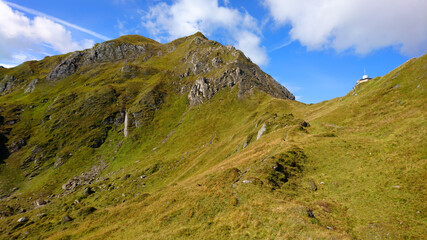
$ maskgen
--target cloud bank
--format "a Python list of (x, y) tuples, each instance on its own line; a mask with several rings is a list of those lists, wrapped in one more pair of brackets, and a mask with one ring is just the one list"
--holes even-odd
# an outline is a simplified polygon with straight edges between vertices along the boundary
[[(246, 12), (242, 12), (232, 8), (219, 6), (218, 0), (176, 0), (170, 5), (162, 2), (155, 5), (146, 12), (142, 18), (144, 27), (158, 40), (171, 40), (181, 37), (190, 35), (200, 31), (208, 36), (215, 34), (226, 36), (231, 36), (234, 45), (241, 50), (256, 63), (262, 65), (267, 63), (267, 55), (264, 47), (261, 46), (261, 32), (255, 19)], [(225, 1), (226, 5), (229, 2)]]
[(341, 0), (264, 0), (264, 4), (269, 11), (276, 24), (281, 25), (290, 25), (291, 29), (289, 33), (292, 39), (298, 41), (310, 50), (314, 50), (332, 48), (338, 51), (351, 50), (358, 54), (365, 54), (378, 49), (391, 46), (399, 49), (402, 54), (409, 56), (417, 56), (427, 52), (427, 1), (421, 0)]
[(71, 34), (64, 26), (53, 21), (45, 17), (36, 16), (34, 19), (30, 19), (20, 12), (12, 10), (5, 2), (0, 1), (0, 61), (19, 63), (23, 61), (36, 58), (32, 54), (36, 55), (44, 52), (45, 46), (60, 53), (64, 53), (93, 46), (93, 40), (84, 39), (81, 43), (73, 41)]

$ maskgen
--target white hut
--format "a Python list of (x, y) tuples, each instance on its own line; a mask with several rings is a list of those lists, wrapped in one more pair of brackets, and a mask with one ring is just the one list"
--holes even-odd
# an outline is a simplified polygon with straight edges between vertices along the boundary
[(361, 79), (360, 78), (357, 82), (357, 84), (369, 81), (371, 78), (370, 79), (369, 75), (366, 74), (366, 70), (364, 70), (364, 74)]

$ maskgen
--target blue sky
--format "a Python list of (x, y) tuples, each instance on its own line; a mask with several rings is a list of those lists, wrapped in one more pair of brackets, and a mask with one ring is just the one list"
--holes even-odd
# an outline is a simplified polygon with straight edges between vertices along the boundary
[(41, 59), (47, 55), (53, 55), (91, 47), (96, 43), (128, 34), (139, 34), (165, 43), (176, 38), (193, 34), (197, 31), (201, 31), (210, 39), (225, 44), (230, 44), (240, 49), (264, 70), (297, 96), (297, 100), (307, 103), (314, 103), (342, 96), (349, 92), (363, 73), (364, 68), (371, 77), (382, 76), (411, 58), (421, 56), (427, 52), (427, 1), (423, 0), (249, 0), (242, 1), (228, 0), (89, 0), (60, 1), (56, 0), (0, 0), (0, 65), (10, 67), (31, 59)]

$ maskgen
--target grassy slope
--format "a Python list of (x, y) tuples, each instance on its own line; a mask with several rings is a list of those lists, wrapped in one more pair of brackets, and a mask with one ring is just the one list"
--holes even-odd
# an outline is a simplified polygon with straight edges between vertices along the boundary
[[(30, 196), (34, 199), (50, 192), (61, 194), (60, 186), (70, 177), (88, 169), (102, 159), (109, 165), (91, 186), (96, 193), (88, 196), (82, 194), (83, 187), (66, 197), (55, 199), (47, 206), (0, 220), (1, 238), (23, 237), (60, 239), (79, 238), (102, 239), (108, 238), (121, 239), (233, 238), (292, 239), (298, 238), (345, 239), (357, 238), (370, 239), (422, 238), (425, 234), (425, 206), (426, 152), (425, 91), (427, 56), (409, 62), (387, 75), (357, 86), (345, 97), (313, 105), (275, 99), (257, 91), (238, 101), (236, 87), (219, 92), (213, 99), (197, 107), (188, 108), (185, 95), (169, 95), (149, 126), (132, 129), (130, 137), (124, 140), (120, 127), (109, 132), (105, 143), (98, 150), (84, 147), (59, 169), (48, 168), (32, 180), (23, 182), (16, 164), (23, 155), (11, 155), (8, 167), (2, 166), (2, 187), (19, 182), (18, 198), (9, 200), (8, 205), (19, 204), (28, 207)], [(158, 74), (148, 78), (139, 78), (122, 83), (109, 83), (115, 90), (135, 96), (135, 102), (163, 78)], [(26, 95), (20, 94), (2, 98), (2, 103), (27, 104), (40, 101), (46, 96), (70, 94), (63, 89), (71, 83), (66, 80), (59, 83), (58, 88), (47, 87), (36, 94)], [(81, 79), (73, 91), (87, 99), (98, 91), (109, 92), (101, 78)], [(150, 66), (158, 70), (179, 58), (173, 55), (160, 61), (150, 60)], [(48, 104), (37, 107), (31, 117), (36, 118), (38, 111), (41, 116), (52, 103), (52, 98)], [(267, 123), (267, 133), (255, 142), (256, 134), (263, 123)], [(20, 227), (15, 221), (21, 216), (29, 216), (32, 220)], [(278, 162), (286, 168), (283, 174), (272, 169)], [(67, 214), (76, 219), (68, 223), (61, 223), (61, 218)], [(312, 127), (302, 129), (299, 124), (304, 118)], [(112, 76), (121, 67), (120, 63), (109, 70)], [(188, 50), (182, 48), (172, 53), (180, 56)], [(317, 218), (307, 217), (307, 209), (311, 209)], [(290, 177), (286, 183), (280, 181), (287, 173)], [(133, 89), (141, 85), (140, 90), (128, 92), (132, 83)], [(286, 162), (296, 158), (297, 167)], [(99, 209), (89, 215), (87, 207)], [(83, 83), (92, 83), (94, 88), (83, 87)], [(288, 154), (281, 163), (279, 159), (282, 153)], [(252, 139), (246, 148), (241, 147), (248, 139)], [(37, 217), (37, 213), (47, 213), (47, 217)], [(47, 138), (51, 133), (40, 130)], [(317, 191), (311, 190), (313, 183), (317, 186)], [(77, 134), (76, 144), (82, 141)], [(76, 126), (82, 121), (76, 118)]]
[(320, 200), (326, 196), (331, 201), (340, 203), (347, 208), (347, 212), (352, 221), (350, 226), (356, 237), (367, 239), (374, 237), (381, 238), (422, 238), (425, 234), (425, 209), (426, 149), (426, 111), (425, 107), (426, 97), (425, 85), (427, 77), (427, 55), (417, 59), (413, 59), (385, 76), (357, 86), (347, 96), (322, 103), (312, 107), (306, 115), (311, 121), (318, 134), (331, 131), (337, 134), (338, 138), (324, 139), (313, 138), (308, 143), (306, 149), (313, 164), (312, 177), (324, 182), (323, 189), (313, 200)]

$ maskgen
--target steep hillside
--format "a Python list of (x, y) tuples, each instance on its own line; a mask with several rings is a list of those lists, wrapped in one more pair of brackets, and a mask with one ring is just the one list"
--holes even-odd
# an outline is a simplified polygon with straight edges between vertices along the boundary
[[(292, 94), (262, 71), (240, 52), (231, 47), (224, 47), (216, 42), (208, 40), (199, 33), (164, 45), (140, 36), (127, 36), (97, 45), (93, 48), (60, 56), (50, 57), (38, 62), (27, 62), (13, 69), (2, 69), (0, 76), (0, 91), (2, 95), (1, 107), (3, 148), (1, 160), (8, 160), (8, 172), (12, 172), (17, 182), (28, 180), (51, 168), (58, 169), (49, 174), (57, 175), (64, 168), (63, 177), (70, 177), (78, 172), (73, 170), (76, 166), (87, 167), (88, 161), (98, 161), (87, 159), (87, 154), (95, 154), (109, 136), (116, 134), (124, 139), (126, 134), (130, 139), (142, 134), (148, 138), (168, 133), (172, 125), (177, 125), (190, 105), (196, 106), (211, 98), (222, 89), (236, 87), (238, 99), (250, 95), (257, 89), (279, 98), (295, 98)], [(13, 184), (9, 181), (10, 186), (2, 185), (2, 194), (6, 194)], [(68, 167), (59, 167), (68, 162), (72, 165)], [(124, 128), (125, 118), (127, 123), (126, 132)], [(81, 160), (77, 150), (82, 152)], [(76, 164), (82, 160), (85, 164)], [(163, 127), (163, 123), (167, 124), (168, 128)]]
[(425, 117), (427, 56), (411, 60), (387, 75), (356, 86), (347, 96), (312, 105), (291, 101), (294, 96), (237, 50), (206, 39), (202, 34), (198, 33), (164, 45), (140, 36), (127, 36), (97, 45), (92, 49), (25, 63), (13, 69), (0, 69), (0, 150), (0, 238), (61, 239), (178, 239), (220, 239), (229, 238), (296, 239), (319, 238), (323, 239), (422, 238), (425, 234), (426, 125)]

